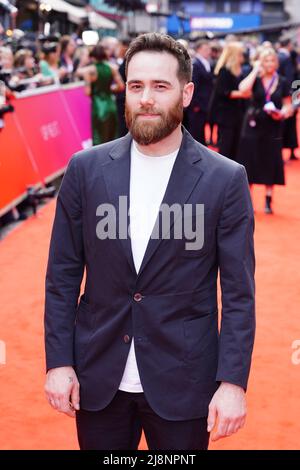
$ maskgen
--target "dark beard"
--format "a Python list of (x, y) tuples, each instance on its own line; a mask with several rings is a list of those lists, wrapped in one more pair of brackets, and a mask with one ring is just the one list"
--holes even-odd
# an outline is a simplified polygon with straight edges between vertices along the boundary
[(125, 114), (126, 124), (134, 140), (141, 145), (148, 145), (157, 143), (171, 134), (183, 120), (183, 110), (182, 99), (181, 96), (178, 100), (167, 113), (160, 111), (160, 117), (154, 122), (139, 122), (138, 114), (143, 113), (150, 113), (157, 114), (150, 108), (146, 109), (144, 108), (136, 112), (132, 112), (125, 103)]

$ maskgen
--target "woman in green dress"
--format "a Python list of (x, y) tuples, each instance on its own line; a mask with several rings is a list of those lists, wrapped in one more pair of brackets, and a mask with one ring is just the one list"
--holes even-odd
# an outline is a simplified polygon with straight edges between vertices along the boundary
[(92, 129), (93, 145), (97, 145), (114, 139), (118, 137), (117, 118), (117, 108), (114, 94), (123, 91), (125, 86), (116, 66), (107, 62), (107, 58), (104, 47), (99, 43), (94, 47), (90, 53), (90, 57), (94, 62), (90, 65), (76, 70), (76, 75), (84, 78), (87, 84), (87, 91), (90, 95), (92, 100)]

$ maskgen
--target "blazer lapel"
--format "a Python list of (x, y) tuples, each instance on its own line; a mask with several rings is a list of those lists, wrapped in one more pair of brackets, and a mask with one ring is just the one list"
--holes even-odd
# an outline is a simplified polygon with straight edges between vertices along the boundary
[[(130, 202), (129, 200), (130, 192), (130, 153), (132, 138), (129, 133), (120, 140), (116, 146), (112, 148), (110, 155), (111, 161), (110, 161), (102, 166), (105, 183), (110, 202), (116, 210), (116, 233), (126, 257), (130, 265), (135, 273), (135, 269), (132, 254), (131, 245), (131, 241), (128, 235), (129, 219), (129, 214), (128, 210)], [(120, 212), (120, 196), (122, 196), (122, 208)]]
[[(111, 161), (102, 166), (103, 174), (109, 199), (116, 211), (116, 220), (117, 224), (116, 231), (123, 250), (131, 268), (135, 272), (131, 246), (131, 240), (128, 234), (128, 229), (130, 221), (128, 208), (130, 207), (130, 151), (132, 138), (129, 132), (110, 152)], [(176, 160), (174, 164), (166, 191), (161, 204), (165, 204), (169, 206), (176, 203), (183, 206), (190, 196), (203, 173), (202, 169), (195, 163), (201, 160), (201, 147), (183, 127), (183, 139)], [(162, 238), (157, 238), (151, 237), (148, 243), (144, 257), (138, 275), (140, 275), (158, 248)], [(125, 204), (120, 214), (119, 199), (120, 195), (124, 197)], [(168, 228), (168, 232), (171, 229), (176, 219), (176, 217)], [(159, 215), (156, 220), (157, 225), (159, 222)]]
[[(197, 165), (194, 164), (202, 159), (201, 154), (201, 147), (183, 127), (183, 139), (176, 159), (170, 177), (163, 200), (161, 204), (166, 204), (169, 206), (176, 203), (182, 206), (186, 203), (203, 173), (202, 169)], [(159, 246), (162, 238), (153, 238), (151, 237), (148, 243), (147, 248), (138, 275), (142, 272)], [(175, 217), (168, 230), (169, 233), (177, 217)], [(159, 224), (159, 217), (157, 217), (156, 224)], [(154, 229), (152, 233), (154, 235)]]

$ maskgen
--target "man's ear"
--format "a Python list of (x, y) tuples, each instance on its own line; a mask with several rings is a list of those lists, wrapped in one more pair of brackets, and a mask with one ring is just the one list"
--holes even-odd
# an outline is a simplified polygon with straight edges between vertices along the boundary
[(188, 82), (190, 83), (185, 84), (183, 88), (183, 107), (188, 107), (192, 99), (192, 98), (194, 91), (194, 83), (192, 82)]

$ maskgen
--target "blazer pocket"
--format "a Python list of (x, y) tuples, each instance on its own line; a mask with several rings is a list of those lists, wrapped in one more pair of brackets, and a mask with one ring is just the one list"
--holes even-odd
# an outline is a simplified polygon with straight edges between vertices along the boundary
[(186, 350), (185, 360), (189, 376), (192, 381), (201, 382), (210, 381), (216, 377), (218, 357), (218, 322), (217, 311), (213, 310), (203, 314), (204, 315), (189, 319), (184, 321), (185, 352)]

